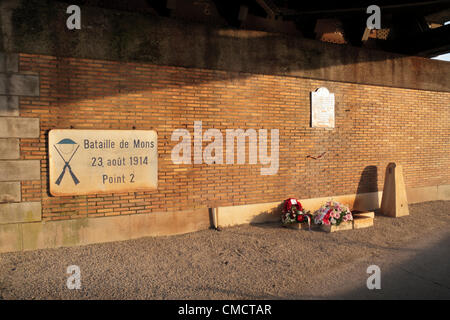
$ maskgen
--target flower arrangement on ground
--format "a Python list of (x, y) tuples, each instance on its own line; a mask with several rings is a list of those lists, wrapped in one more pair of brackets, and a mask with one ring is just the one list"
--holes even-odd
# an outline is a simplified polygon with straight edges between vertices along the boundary
[(328, 201), (319, 209), (314, 213), (314, 223), (320, 225), (334, 225), (338, 226), (343, 222), (352, 221), (353, 219), (350, 209), (346, 206), (338, 202), (334, 201)]
[(301, 223), (308, 223), (309, 225), (312, 218), (312, 216), (309, 211), (304, 210), (301, 204), (296, 198), (290, 198), (284, 201), (282, 213), (282, 224)]

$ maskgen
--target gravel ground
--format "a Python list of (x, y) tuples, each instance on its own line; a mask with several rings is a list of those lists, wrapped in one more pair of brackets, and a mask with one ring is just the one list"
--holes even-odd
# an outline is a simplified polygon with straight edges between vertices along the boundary
[[(275, 223), (226, 228), (221, 231), (207, 230), (185, 235), (142, 239), (77, 247), (41, 250), (29, 252), (0, 254), (0, 299), (318, 299), (330, 298), (379, 299), (427, 298), (434, 299), (450, 299), (450, 201), (437, 201), (410, 205), (410, 216), (395, 219), (376, 215), (375, 227), (329, 234), (323, 232), (286, 229)], [(79, 265), (81, 272), (81, 290), (69, 290), (66, 285), (67, 276), (66, 270), (69, 265)], [(374, 264), (381, 268), (381, 290), (367, 290), (367, 267)]]

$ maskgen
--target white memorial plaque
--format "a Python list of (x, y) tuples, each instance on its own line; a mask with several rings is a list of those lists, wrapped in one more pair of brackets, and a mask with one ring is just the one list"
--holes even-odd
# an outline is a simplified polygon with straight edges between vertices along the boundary
[(82, 195), (100, 193), (130, 192), (151, 190), (157, 188), (158, 173), (157, 150), (157, 135), (155, 131), (139, 130), (76, 130), (56, 129), (49, 132), (49, 177), (50, 193), (55, 196)]
[(311, 126), (315, 128), (335, 128), (335, 99), (334, 94), (329, 92), (327, 88), (322, 87), (311, 93)]

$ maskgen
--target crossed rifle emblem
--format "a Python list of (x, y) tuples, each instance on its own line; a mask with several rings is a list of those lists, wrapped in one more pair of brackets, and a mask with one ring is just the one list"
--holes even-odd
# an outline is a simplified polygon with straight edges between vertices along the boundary
[[(64, 166), (61, 173), (57, 179), (55, 183), (56, 185), (60, 185), (61, 182), (66, 172), (66, 170), (68, 170), (76, 186), (79, 182), (80, 182), (73, 172), (71, 167), (70, 164), (69, 164), (79, 147), (73, 140), (69, 139), (64, 139), (57, 143), (63, 151), (61, 152), (54, 144), (54, 147), (64, 162)], [(62, 153), (69, 154), (73, 152), (68, 160), (66, 161)], [(76, 149), (73, 151), (74, 145), (77, 145)]]

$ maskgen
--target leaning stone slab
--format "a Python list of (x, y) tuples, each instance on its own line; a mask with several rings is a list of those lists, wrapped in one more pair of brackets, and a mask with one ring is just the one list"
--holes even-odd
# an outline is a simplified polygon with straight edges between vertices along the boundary
[(11, 181), (34, 180), (40, 180), (40, 160), (0, 160), (0, 181)]
[(14, 159), (19, 159), (20, 157), (19, 144), (19, 139), (15, 138), (9, 139), (1, 139), (0, 137), (0, 159), (4, 160), (5, 159), (9, 159), (7, 160)]
[(23, 74), (5, 73), (0, 73), (0, 94), (6, 95), (29, 96), (39, 96), (39, 77), (36, 75)]
[(19, 100), (17, 96), (0, 96), (0, 116), (19, 116)]
[(0, 203), (11, 202), (20, 202), (21, 200), (21, 193), (20, 182), (0, 182)]
[(15, 223), (41, 221), (41, 202), (22, 202), (20, 203), (12, 203), (0, 204), (0, 224)]
[(0, 138), (39, 138), (39, 118), (26, 118), (4, 117), (0, 117)]

